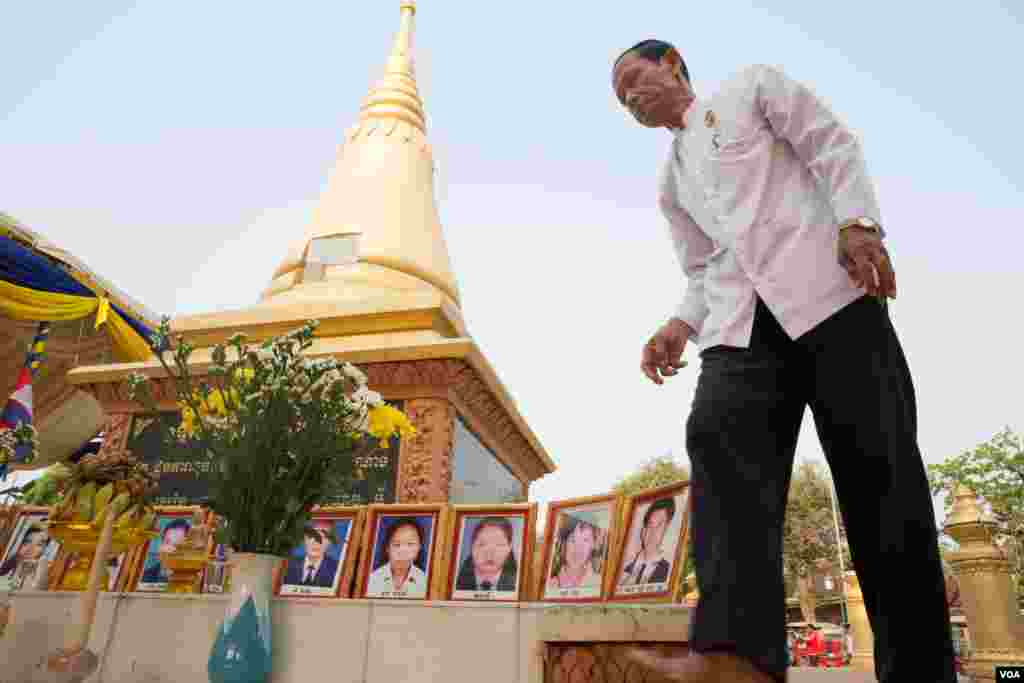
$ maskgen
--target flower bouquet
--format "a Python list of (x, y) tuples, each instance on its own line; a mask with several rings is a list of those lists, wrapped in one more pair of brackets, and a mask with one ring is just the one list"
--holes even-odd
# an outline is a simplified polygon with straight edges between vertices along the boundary
[(37, 429), (29, 422), (19, 422), (13, 426), (0, 422), (0, 482), (4, 479), (9, 468), (12, 463), (29, 464), (34, 461), (39, 448)]
[[(172, 342), (169, 322), (165, 318), (151, 342), (172, 385), (182, 421), (176, 427), (165, 421), (163, 432), (168, 443), (198, 442), (209, 460), (207, 505), (219, 519), (215, 540), (233, 551), (233, 600), (209, 661), (210, 680), (259, 680), (270, 673), (269, 606), (273, 570), (293, 547), (300, 544), (313, 507), (326, 501), (333, 492), (350, 484), (360, 473), (354, 471), (354, 449), (365, 439), (377, 439), (383, 447), (393, 435), (410, 436), (415, 432), (406, 416), (368, 388), (366, 376), (354, 365), (331, 358), (313, 359), (304, 354), (312, 345), (317, 322), (311, 321), (295, 331), (253, 346), (239, 333), (213, 348), (205, 376), (197, 377), (189, 360), (195, 348), (180, 336)], [(130, 397), (155, 414), (157, 410), (145, 377), (135, 374), (129, 381)]]

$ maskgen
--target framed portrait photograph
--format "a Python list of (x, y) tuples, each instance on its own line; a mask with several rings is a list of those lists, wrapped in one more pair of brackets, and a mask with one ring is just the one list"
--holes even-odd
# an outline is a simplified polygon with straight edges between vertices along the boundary
[(595, 602), (604, 598), (607, 580), (610, 551), (615, 541), (621, 512), (622, 498), (614, 493), (606, 495), (552, 502), (549, 507), (545, 535), (544, 549), (538, 599), (547, 602)]
[(480, 506), (466, 505), (453, 507), (447, 544), (448, 552), (445, 598), (452, 600), (487, 601), (517, 601), (527, 599), (537, 508), (536, 504), (511, 504), (494, 506)]
[(60, 543), (49, 536), (46, 524), (49, 512), (48, 508), (26, 506), (18, 511), (6, 544), (0, 557), (0, 590), (9, 590), (25, 587), (30, 587), (41, 562), (52, 562), (60, 550)]
[(447, 505), (431, 504), (427, 505), (390, 505), (370, 506), (367, 512), (364, 536), (363, 555), (360, 565), (360, 596), (368, 598), (426, 600), (433, 596), (431, 589), (435, 566), (438, 561), (438, 537), (444, 533)]
[(675, 484), (644, 491), (629, 498), (625, 504), (622, 540), (615, 554), (615, 578), (610, 596), (614, 600), (639, 600), (672, 601), (685, 561), (689, 515), (689, 481)]
[(278, 595), (289, 597), (347, 597), (358, 544), (362, 512), (359, 508), (346, 507), (314, 509), (310, 522), (306, 527), (302, 544), (292, 549), (280, 572)]
[(156, 507), (156, 519), (153, 530), (159, 533), (158, 537), (147, 542), (141, 546), (135, 569), (134, 591), (143, 592), (164, 592), (167, 588), (169, 573), (163, 566), (159, 556), (159, 552), (172, 552), (177, 545), (183, 542), (190, 531), (194, 514), (201, 509), (197, 506), (184, 506), (180, 507)]

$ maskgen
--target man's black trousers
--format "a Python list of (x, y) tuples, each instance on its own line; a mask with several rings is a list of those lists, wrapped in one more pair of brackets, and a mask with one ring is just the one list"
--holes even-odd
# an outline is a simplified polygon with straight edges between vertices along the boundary
[(699, 598), (691, 628), (691, 647), (696, 652), (731, 651), (749, 660), (781, 682), (786, 669), (784, 591), (781, 557), (783, 522), (798, 433), (806, 405), (810, 406), (825, 456), (833, 475), (839, 505), (873, 633), (876, 673), (880, 683), (916, 682), (955, 683), (950, 623), (931, 495), (916, 436), (916, 403), (910, 372), (885, 305), (867, 295), (844, 308), (797, 340), (790, 339), (759, 298), (749, 348), (719, 346), (705, 349), (693, 407), (686, 425), (687, 449), (692, 463), (693, 539)]

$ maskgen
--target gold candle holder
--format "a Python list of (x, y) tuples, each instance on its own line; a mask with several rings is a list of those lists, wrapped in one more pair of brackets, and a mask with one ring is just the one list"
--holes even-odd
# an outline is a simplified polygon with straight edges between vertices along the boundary
[(162, 564), (170, 573), (166, 593), (194, 594), (199, 592), (198, 588), (201, 574), (207, 563), (206, 553), (192, 548), (186, 548), (179, 546), (174, 552), (166, 553), (160, 553), (160, 560)]
[[(65, 551), (76, 554), (73, 563), (66, 569), (57, 590), (82, 591), (86, 589), (100, 536), (100, 530), (88, 522), (66, 522), (58, 521), (49, 523), (48, 527), (50, 536), (60, 541)], [(110, 553), (115, 556), (159, 535), (155, 532), (134, 528), (114, 528)], [(100, 586), (106, 587), (109, 583), (107, 567), (100, 568), (102, 578)]]

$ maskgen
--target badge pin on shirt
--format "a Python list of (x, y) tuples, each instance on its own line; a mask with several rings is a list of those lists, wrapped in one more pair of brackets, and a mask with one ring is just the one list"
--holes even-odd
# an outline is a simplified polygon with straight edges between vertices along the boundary
[(720, 149), (720, 134), (717, 130), (718, 119), (714, 111), (708, 110), (706, 114), (704, 122), (706, 127), (712, 129), (716, 129), (712, 137), (712, 144), (716, 152)]

